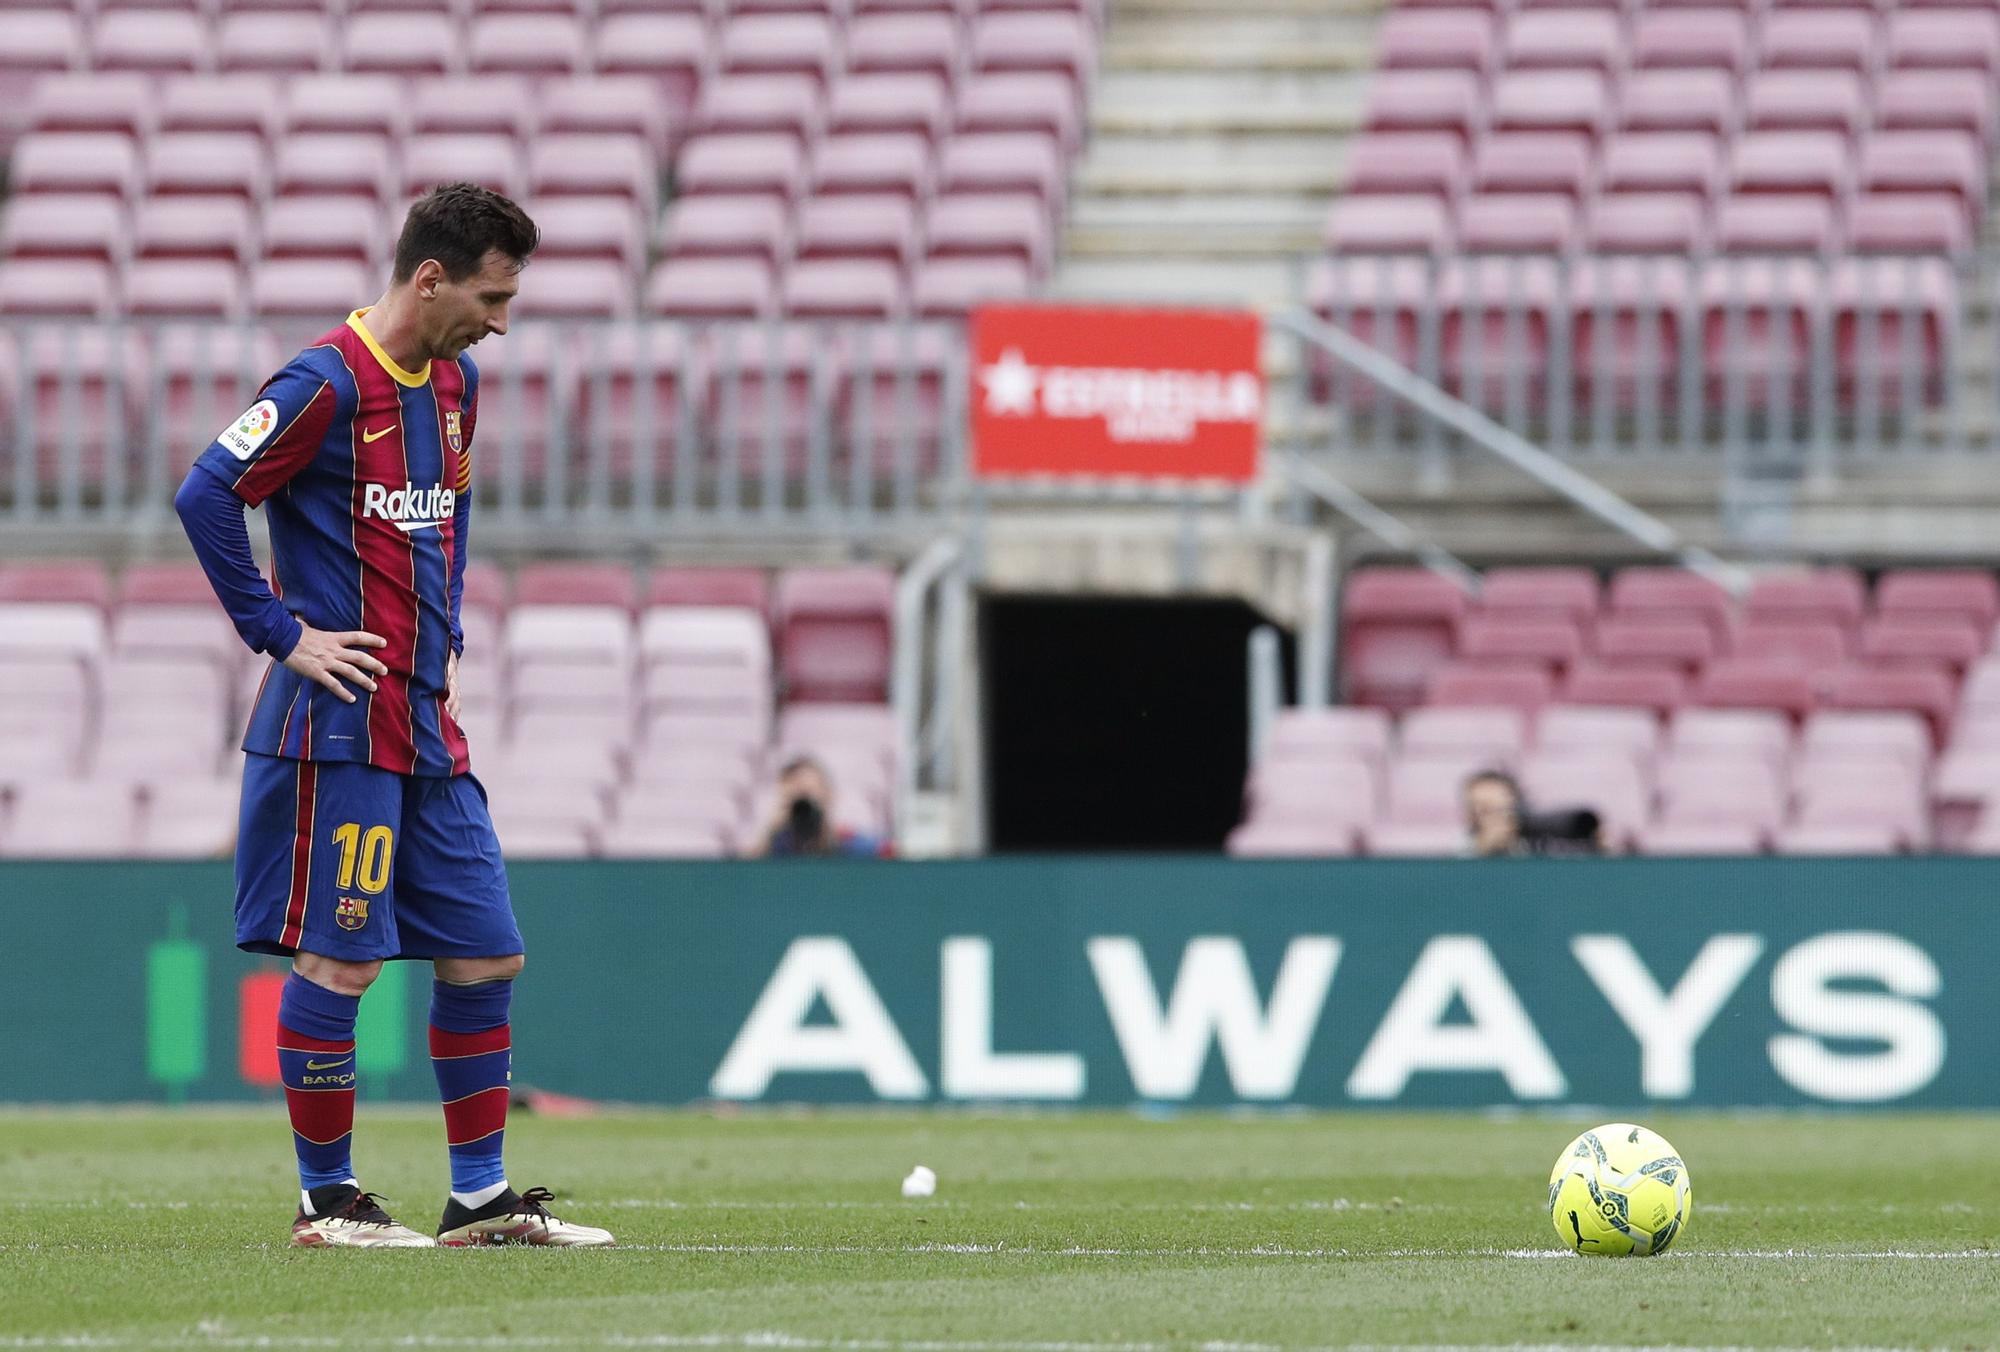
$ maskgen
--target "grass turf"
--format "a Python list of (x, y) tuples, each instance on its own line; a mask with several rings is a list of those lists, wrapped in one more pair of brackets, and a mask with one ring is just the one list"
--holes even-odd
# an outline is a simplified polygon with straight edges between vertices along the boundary
[[(309, 1346), (829, 1348), (852, 1352), (1132, 1352), (1201, 1347), (1596, 1345), (2000, 1348), (2000, 1190), (1991, 1117), (1647, 1117), (1690, 1161), (1695, 1211), (1674, 1252), (1660, 1259), (1600, 1260), (1561, 1255), (1543, 1206), (1547, 1171), (1578, 1122), (1457, 1116), (1176, 1117), (646, 1113), (557, 1122), (517, 1116), (507, 1138), (512, 1179), (559, 1190), (558, 1213), (616, 1230), (617, 1251), (298, 1251), (285, 1246), (295, 1189), (282, 1117), (277, 1111), (0, 1112), (0, 1348)], [(356, 1140), (364, 1181), (416, 1227), (431, 1228), (443, 1199), (444, 1155), (435, 1111), (363, 1109)], [(941, 1175), (935, 1199), (902, 1201), (897, 1181), (919, 1161)]]

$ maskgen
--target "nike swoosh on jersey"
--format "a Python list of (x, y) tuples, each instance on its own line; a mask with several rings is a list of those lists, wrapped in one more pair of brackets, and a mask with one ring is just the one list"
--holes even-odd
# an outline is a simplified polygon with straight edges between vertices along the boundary
[(396, 424), (393, 423), (379, 430), (371, 432), (366, 430), (362, 431), (362, 439), (364, 443), (372, 443), (387, 435), (396, 428)]
[(306, 1064), (306, 1068), (313, 1071), (329, 1069), (347, 1064), (354, 1059), (350, 1056), (333, 1061), (323, 1063), (309, 1059)]

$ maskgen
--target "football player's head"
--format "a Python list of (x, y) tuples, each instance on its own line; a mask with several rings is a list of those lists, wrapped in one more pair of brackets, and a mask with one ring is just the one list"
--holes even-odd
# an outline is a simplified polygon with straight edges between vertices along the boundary
[(538, 227), (516, 203), (491, 190), (467, 182), (437, 186), (410, 208), (397, 243), (392, 285), (412, 290), (420, 320), (419, 338), (426, 358), (450, 360), (487, 335), (506, 332), (509, 304), (519, 289), (519, 274), (540, 241)]

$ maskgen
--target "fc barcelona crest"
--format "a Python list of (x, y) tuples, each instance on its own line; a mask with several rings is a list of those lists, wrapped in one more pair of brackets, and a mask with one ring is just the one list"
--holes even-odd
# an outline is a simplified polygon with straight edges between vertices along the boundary
[(362, 929), (368, 921), (368, 899), (364, 897), (340, 896), (337, 900), (334, 916), (337, 924), (343, 929), (352, 931)]
[(444, 413), (444, 423), (447, 440), (453, 453), (463, 453), (462, 423), (462, 414), (458, 409)]

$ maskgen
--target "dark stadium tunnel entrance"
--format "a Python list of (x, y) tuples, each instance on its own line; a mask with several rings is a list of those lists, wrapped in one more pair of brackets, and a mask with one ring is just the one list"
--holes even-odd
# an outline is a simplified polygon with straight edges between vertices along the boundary
[[(1248, 765), (1248, 642), (1252, 631), (1272, 621), (1242, 600), (1051, 596), (988, 596), (981, 606), (981, 654), (989, 847), (992, 851), (1216, 851), (1241, 819), (1243, 783)], [(1294, 648), (1292, 636), (1281, 629), (1281, 664), (1290, 701)]]

